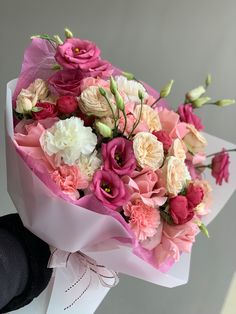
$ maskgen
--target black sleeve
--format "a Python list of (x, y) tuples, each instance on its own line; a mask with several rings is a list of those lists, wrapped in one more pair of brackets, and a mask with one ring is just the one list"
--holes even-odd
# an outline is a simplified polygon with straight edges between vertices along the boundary
[(6, 313), (20, 308), (28, 304), (44, 290), (47, 286), (52, 274), (52, 270), (47, 268), (48, 260), (50, 256), (50, 251), (48, 245), (34, 235), (24, 227), (18, 214), (5, 215), (7, 216), (0, 217), (0, 313)]

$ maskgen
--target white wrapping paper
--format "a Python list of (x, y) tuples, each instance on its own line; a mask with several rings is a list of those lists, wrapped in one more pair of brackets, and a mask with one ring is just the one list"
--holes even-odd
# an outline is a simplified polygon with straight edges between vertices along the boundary
[[(115, 218), (99, 214), (69, 203), (55, 196), (38, 177), (36, 177), (16, 152), (13, 141), (12, 108), (12, 93), (15, 87), (16, 79), (7, 84), (6, 129), (8, 191), (26, 227), (43, 240), (62, 251), (71, 252), (81, 251), (109, 269), (142, 279), (166, 287), (175, 287), (187, 283), (189, 274), (190, 262), (190, 254), (182, 254), (180, 261), (173, 266), (168, 273), (163, 273), (158, 270), (134, 254), (131, 247), (122, 244), (118, 241), (110, 238), (119, 237), (129, 237), (127, 232)], [(216, 216), (226, 203), (236, 188), (236, 156), (232, 154), (231, 161), (230, 182), (222, 187), (216, 185), (210, 175), (206, 177), (213, 185), (213, 199), (212, 211), (203, 221), (207, 224)], [(72, 269), (63, 267), (56, 270), (51, 302), (47, 313), (65, 313), (61, 301), (69, 283), (75, 279), (77, 274), (67, 282), (68, 275), (73, 273)], [(104, 291), (99, 295), (98, 291), (101, 287), (96, 291), (96, 284), (97, 276), (93, 276), (93, 291), (86, 291), (87, 297), (91, 292), (91, 296), (96, 295), (98, 300), (93, 309), (89, 309), (91, 298), (85, 299), (83, 311), (82, 298), (78, 303), (82, 304), (79, 313), (93, 313), (109, 289), (103, 287)], [(216, 152), (224, 148), (231, 148), (235, 145), (205, 133), (209, 145), (206, 152)], [(72, 298), (79, 294), (76, 292)]]

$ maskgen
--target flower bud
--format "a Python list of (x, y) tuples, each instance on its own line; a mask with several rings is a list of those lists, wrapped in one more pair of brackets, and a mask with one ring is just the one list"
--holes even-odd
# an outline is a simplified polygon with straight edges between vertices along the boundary
[(197, 224), (201, 232), (208, 238), (210, 237), (209, 232), (207, 228), (204, 224), (205, 223), (203, 223), (199, 221), (198, 223), (197, 221)]
[(63, 42), (59, 36), (60, 35), (54, 35), (53, 38), (55, 40), (58, 45), (62, 45), (63, 43)]
[(168, 85), (166, 85), (161, 89), (160, 96), (161, 98), (165, 98), (170, 94), (172, 86), (174, 82), (174, 80), (170, 80), (167, 84)]
[(140, 90), (138, 90), (138, 96), (141, 101), (144, 99), (144, 93)]
[(102, 96), (105, 97), (106, 96), (106, 92), (104, 88), (100, 87), (99, 86), (99, 91)]
[(203, 105), (207, 103), (212, 99), (209, 97), (201, 97), (199, 98), (192, 103), (194, 108), (199, 108), (203, 106)]
[(117, 85), (113, 77), (111, 75), (110, 80), (110, 90), (113, 95), (115, 95), (115, 94), (117, 90)]
[(223, 100), (219, 100), (215, 102), (216, 105), (220, 107), (223, 107), (234, 104), (235, 102), (235, 100), (233, 99), (221, 99)]
[(64, 30), (66, 38), (73, 38), (73, 33), (67, 28), (64, 29)]
[(210, 86), (212, 82), (212, 79), (211, 74), (208, 74), (206, 78), (205, 83), (206, 87)]
[(206, 91), (204, 87), (202, 86), (200, 86), (198, 87), (194, 89), (193, 89), (186, 94), (186, 96), (187, 100), (192, 101), (192, 102), (196, 100), (202, 96)]
[(116, 104), (119, 110), (120, 109), (122, 112), (124, 109), (124, 101), (122, 97), (118, 91), (115, 91), (115, 96)]
[(129, 80), (134, 80), (135, 78), (135, 77), (132, 73), (126, 72), (124, 72), (120, 73), (127, 78)]
[(110, 127), (103, 123), (99, 121), (96, 121), (96, 127), (99, 132), (103, 137), (107, 138), (112, 137), (112, 129)]

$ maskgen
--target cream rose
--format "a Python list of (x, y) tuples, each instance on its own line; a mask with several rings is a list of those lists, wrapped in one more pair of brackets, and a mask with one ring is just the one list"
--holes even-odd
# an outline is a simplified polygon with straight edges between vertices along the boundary
[(173, 156), (169, 156), (171, 157), (167, 157), (164, 165), (162, 169), (164, 176), (166, 179), (166, 186), (167, 190), (170, 194), (175, 196), (179, 194), (186, 184), (187, 181), (191, 180), (191, 178), (186, 166), (184, 162), (181, 160)]
[(202, 152), (204, 152), (204, 148), (206, 147), (207, 143), (206, 139), (201, 135), (193, 125), (189, 124), (186, 125), (187, 129), (189, 132), (183, 139), (183, 140), (187, 147), (192, 153), (196, 154)]
[(175, 139), (169, 152), (169, 155), (175, 156), (177, 158), (183, 161), (186, 159), (186, 147), (183, 141), (179, 139)]
[[(143, 105), (142, 107), (141, 120), (142, 122), (146, 123), (148, 127), (150, 132), (157, 131), (161, 130), (162, 128), (160, 120), (157, 112), (147, 105)], [(138, 119), (139, 115), (140, 115), (141, 105), (137, 105), (135, 109), (134, 113), (137, 119)]]
[(154, 170), (156, 170), (162, 166), (164, 155), (163, 144), (157, 140), (157, 138), (152, 134), (148, 132), (140, 132), (135, 135), (133, 142), (133, 147), (135, 156), (138, 163), (142, 168), (148, 167)]
[[(88, 115), (93, 115), (97, 117), (110, 117), (112, 116), (112, 112), (107, 101), (104, 96), (101, 95), (99, 91), (99, 87), (95, 86), (90, 86), (83, 91), (80, 96), (79, 103), (79, 107), (82, 111), (84, 113)], [(109, 100), (114, 112), (116, 112), (116, 106), (115, 106), (113, 97), (110, 91), (106, 89), (107, 96)]]
[(38, 102), (46, 99), (49, 93), (48, 87), (47, 86), (45, 82), (41, 79), (37, 79), (32, 83), (31, 83), (27, 89), (22, 89), (17, 98), (16, 103), (16, 109), (15, 107), (16, 112), (21, 113), (30, 112), (32, 109), (37, 103)]
[(132, 101), (140, 103), (140, 100), (138, 96), (138, 92), (140, 91), (142, 92), (144, 96), (144, 100), (146, 100), (149, 96), (146, 90), (142, 84), (136, 81), (132, 80), (128, 80), (126, 77), (122, 76), (116, 76), (115, 78), (117, 85), (119, 91), (125, 93), (129, 101)]

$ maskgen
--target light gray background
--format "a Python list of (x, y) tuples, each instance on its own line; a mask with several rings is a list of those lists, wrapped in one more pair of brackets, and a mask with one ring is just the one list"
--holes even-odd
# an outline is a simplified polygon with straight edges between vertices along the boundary
[[(236, 0), (114, 0), (89, 0), (85, 1), (73, 0), (55, 1), (37, 0), (0, 0), (0, 88), (1, 110), (0, 133), (1, 137), (0, 154), (0, 214), (13, 211), (13, 206), (7, 194), (6, 187), (4, 144), (4, 132), (3, 113), (5, 102), (5, 84), (9, 80), (18, 76), (24, 49), (28, 43), (31, 34), (49, 32), (53, 34), (62, 33), (64, 26), (68, 26), (80, 37), (96, 41), (103, 52), (103, 57), (127, 71), (134, 72), (137, 76), (159, 90), (170, 78), (176, 80), (171, 99), (173, 106), (177, 106), (186, 91), (200, 84), (209, 71), (213, 76), (213, 85), (209, 92), (217, 98), (236, 98)], [(236, 219), (235, 194), (209, 228), (211, 236), (209, 240), (199, 236), (193, 250), (190, 279), (186, 286), (170, 289), (160, 287), (122, 275), (120, 285), (113, 289), (97, 311), (96, 314), (135, 314), (156, 314), (219, 314), (231, 277), (236, 268), (236, 253), (235, 246), (236, 230), (235, 225)], [(236, 143), (236, 105), (222, 111), (218, 108), (205, 108), (200, 112), (206, 125), (206, 131)]]

